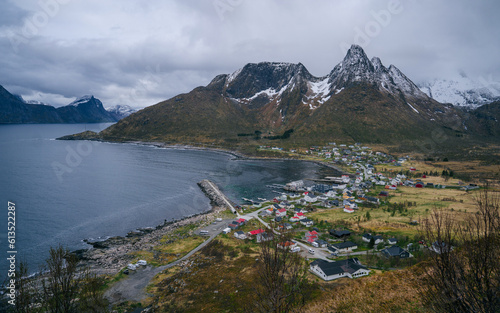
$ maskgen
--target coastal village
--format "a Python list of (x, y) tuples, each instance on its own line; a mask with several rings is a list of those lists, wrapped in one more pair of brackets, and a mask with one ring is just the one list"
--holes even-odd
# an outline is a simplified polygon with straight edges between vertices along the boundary
[[(302, 153), (317, 156), (352, 169), (355, 174), (345, 174), (340, 177), (327, 177), (309, 183), (302, 180), (290, 182), (285, 185), (268, 185), (278, 194), (275, 198), (267, 200), (262, 198), (255, 200), (242, 198), (251, 205), (231, 206), (232, 211), (239, 217), (228, 224), (223, 230), (224, 234), (233, 233), (235, 238), (242, 240), (255, 240), (257, 243), (272, 239), (274, 234), (283, 231), (292, 231), (298, 234), (295, 240), (278, 244), (279, 248), (288, 249), (292, 252), (303, 254), (305, 258), (313, 260), (310, 264), (310, 272), (322, 279), (328, 281), (344, 277), (355, 278), (370, 274), (370, 269), (363, 265), (356, 256), (375, 253), (388, 259), (404, 259), (413, 257), (411, 252), (425, 247), (423, 242), (408, 242), (403, 246), (397, 238), (368, 233), (356, 234), (346, 229), (326, 229), (307, 216), (318, 209), (342, 211), (346, 216), (359, 210), (361, 206), (378, 206), (387, 199), (391, 192), (402, 186), (417, 188), (452, 188), (464, 190), (477, 189), (476, 185), (447, 186), (424, 181), (428, 177), (413, 166), (406, 167), (410, 157), (395, 158), (382, 152), (373, 152), (371, 148), (359, 144), (351, 145), (330, 143), (326, 147), (311, 147)], [(262, 227), (246, 231), (240, 230), (248, 221), (256, 218)], [(401, 169), (392, 171), (392, 175), (376, 172), (374, 168), (386, 165)], [(283, 151), (283, 148), (261, 146), (260, 149)], [(361, 241), (355, 242), (350, 240), (351, 236), (361, 237)], [(384, 190), (374, 193), (373, 187), (382, 186)], [(417, 225), (418, 220), (412, 220), (408, 224)], [(209, 235), (209, 231), (205, 230), (202, 234)], [(294, 148), (289, 152), (298, 153)]]
[[(388, 271), (405, 268), (420, 262), (424, 253), (439, 253), (443, 247), (422, 240), (419, 234), (420, 223), (434, 207), (442, 207), (460, 214), (473, 206), (473, 193), (479, 186), (464, 183), (451, 175), (447, 168), (440, 169), (407, 156), (395, 157), (358, 144), (350, 145), (330, 143), (326, 146), (286, 152), (305, 155), (306, 160), (334, 168), (339, 175), (304, 179), (265, 186), (273, 197), (258, 196), (254, 199), (243, 198), (238, 201), (228, 198), (214, 181), (204, 180), (197, 184), (212, 202), (213, 210), (177, 221), (168, 222), (155, 228), (132, 231), (129, 235), (91, 243), (95, 247), (83, 253), (87, 265), (97, 272), (108, 276), (112, 283), (104, 295), (113, 303), (125, 303), (137, 301), (147, 305), (149, 297), (158, 290), (160, 282), (169, 286), (169, 294), (176, 294), (186, 289), (187, 280), (193, 285), (203, 284), (203, 280), (191, 280), (191, 272), (200, 272), (199, 264), (204, 264), (229, 284), (231, 269), (226, 263), (245, 259), (245, 268), (258, 260), (259, 244), (273, 239), (283, 233), (290, 234), (290, 240), (277, 243), (277, 249), (286, 249), (307, 261), (308, 278), (324, 284), (346, 283)], [(206, 256), (210, 251), (218, 256), (230, 253), (215, 263), (212, 256)], [(236, 278), (233, 293), (244, 287)], [(263, 150), (285, 151), (278, 147), (259, 147)], [(204, 274), (205, 284), (213, 281)]]

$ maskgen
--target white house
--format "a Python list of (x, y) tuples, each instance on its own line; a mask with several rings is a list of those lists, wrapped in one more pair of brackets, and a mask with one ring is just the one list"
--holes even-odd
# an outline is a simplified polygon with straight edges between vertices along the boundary
[(374, 241), (375, 245), (376, 245), (383, 242), (384, 241), (383, 237), (379, 235), (375, 236), (373, 236), (370, 234), (365, 234), (362, 236), (362, 240), (369, 243), (373, 237)]
[(345, 206), (344, 208), (344, 212), (349, 213), (354, 213), (354, 209), (350, 208), (349, 206)]
[(312, 226), (314, 223), (313, 221), (307, 218), (300, 220), (300, 223), (305, 226), (308, 227)]
[(328, 281), (344, 277), (355, 278), (365, 276), (369, 274), (371, 270), (369, 270), (361, 264), (357, 258), (353, 258), (349, 259), (335, 262), (330, 262), (320, 259), (316, 260), (310, 264), (310, 268), (311, 272), (326, 281)]
[(337, 193), (335, 191), (331, 190), (329, 191), (326, 193), (325, 192), (325, 196), (329, 198), (333, 198), (337, 196)]
[(317, 195), (316, 197), (313, 193), (309, 192), (306, 192), (304, 198), (305, 201), (310, 203), (317, 202), (318, 200)]
[(356, 244), (350, 241), (345, 241), (347, 242), (343, 242), (331, 245), (330, 251), (331, 250), (333, 250), (331, 248), (333, 248), (334, 252), (339, 253), (348, 253), (353, 251), (357, 249), (358, 247)]
[(286, 216), (287, 210), (284, 208), (277, 210), (276, 213), (276, 217), (282, 217)]
[(238, 231), (234, 233), (234, 235), (237, 239), (241, 239), (243, 240), (247, 238), (246, 234), (244, 234), (246, 233), (242, 231)]

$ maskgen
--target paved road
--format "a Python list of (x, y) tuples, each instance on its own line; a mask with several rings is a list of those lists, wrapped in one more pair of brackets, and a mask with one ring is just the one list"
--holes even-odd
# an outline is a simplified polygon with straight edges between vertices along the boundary
[(158, 267), (154, 267), (150, 265), (139, 269), (135, 272), (131, 271), (131, 274), (124, 279), (119, 281), (106, 291), (104, 296), (112, 303), (119, 303), (125, 301), (133, 301), (138, 302), (146, 298), (147, 296), (145, 289), (153, 278), (162, 271), (177, 265), (181, 262), (187, 259), (207, 245), (210, 242), (223, 231), (219, 229), (213, 233), (209, 238), (197, 247), (181, 258), (169, 264)]

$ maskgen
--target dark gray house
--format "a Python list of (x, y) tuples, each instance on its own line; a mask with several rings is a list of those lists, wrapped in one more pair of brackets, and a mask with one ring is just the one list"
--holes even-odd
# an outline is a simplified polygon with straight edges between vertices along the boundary
[(401, 248), (402, 247), (395, 246), (391, 246), (393, 247), (386, 248), (382, 250), (381, 249), (382, 254), (388, 258), (406, 258), (413, 257), (413, 255), (406, 250)]

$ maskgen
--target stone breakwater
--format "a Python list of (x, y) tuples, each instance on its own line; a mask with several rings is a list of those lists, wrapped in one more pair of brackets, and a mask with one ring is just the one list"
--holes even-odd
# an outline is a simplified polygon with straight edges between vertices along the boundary
[(198, 183), (198, 185), (200, 188), (211, 201), (211, 205), (221, 207), (227, 206), (227, 204), (225, 200), (222, 195), (224, 194), (218, 189), (218, 188), (216, 184), (208, 180), (203, 180)]
[(73, 252), (81, 259), (80, 266), (83, 268), (87, 268), (98, 275), (114, 275), (129, 264), (137, 261), (137, 256), (133, 253), (141, 251), (145, 251), (154, 252), (154, 248), (161, 239), (165, 236), (173, 233), (177, 228), (191, 224), (197, 224), (202, 227), (213, 222), (220, 213), (226, 209), (226, 204), (223, 199), (219, 196), (212, 186), (216, 188), (215, 184), (210, 185), (208, 180), (203, 180), (197, 184), (212, 202), (212, 209), (175, 221), (166, 222), (155, 227), (144, 228), (129, 232), (126, 237), (118, 236), (101, 241), (84, 241), (93, 247), (86, 250), (81, 250)]

